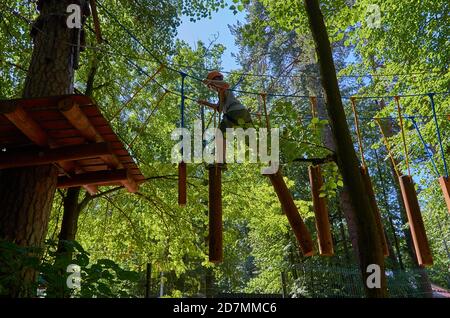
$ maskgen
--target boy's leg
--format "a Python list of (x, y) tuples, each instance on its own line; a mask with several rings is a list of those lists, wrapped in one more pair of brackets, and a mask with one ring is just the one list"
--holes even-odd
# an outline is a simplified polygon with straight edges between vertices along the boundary
[(219, 129), (221, 130), (223, 138), (223, 152), (222, 150), (223, 158), (223, 164), (226, 164), (226, 129), (229, 128), (233, 128), (234, 126), (234, 124), (228, 120), (226, 116), (225, 115), (219, 125)]

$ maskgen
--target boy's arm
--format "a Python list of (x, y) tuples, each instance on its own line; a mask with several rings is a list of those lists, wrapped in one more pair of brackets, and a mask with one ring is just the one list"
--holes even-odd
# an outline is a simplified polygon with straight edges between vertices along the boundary
[(218, 104), (214, 104), (206, 101), (204, 100), (197, 100), (198, 103), (205, 106), (209, 107), (215, 110), (218, 110), (219, 109), (219, 105)]

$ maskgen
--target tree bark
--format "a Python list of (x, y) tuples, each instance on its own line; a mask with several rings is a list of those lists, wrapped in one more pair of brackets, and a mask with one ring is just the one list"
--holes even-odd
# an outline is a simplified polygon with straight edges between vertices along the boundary
[[(355, 212), (349, 198), (348, 188), (344, 186), (344, 187), (338, 194), (340, 208), (344, 215), (348, 227), (349, 237), (352, 244), (354, 254), (359, 263), (358, 254), (358, 245), (357, 234), (355, 219)], [(317, 77), (313, 76), (308, 77), (307, 87), (310, 95), (319, 96), (323, 96), (323, 90), (320, 81), (320, 70), (318, 69), (318, 65), (314, 65), (310, 71), (315, 75), (317, 74)], [(336, 152), (336, 146), (330, 126), (324, 126), (323, 139), (324, 146), (333, 151)], [(317, 111), (319, 118), (327, 118), (327, 110), (325, 101), (321, 98), (317, 98)], [(345, 249), (347, 247), (345, 241)]]
[(66, 251), (63, 241), (71, 241), (75, 240), (77, 229), (78, 219), (80, 211), (80, 205), (78, 202), (78, 200), (81, 189), (80, 187), (76, 187), (67, 189), (66, 195), (63, 199), (63, 203), (64, 209), (62, 222), (59, 236), (58, 253), (65, 253)]
[[(52, 203), (57, 183), (57, 168), (51, 165), (20, 169), (12, 169), (0, 171), (0, 215), (0, 221), (2, 225), (0, 232), (0, 238), (16, 243), (22, 246), (31, 246), (40, 247), (45, 239)], [(28, 98), (69, 94), (73, 92), (73, 80), (74, 74), (73, 61), (75, 48), (69, 44), (74, 42), (74, 30), (68, 29), (66, 25), (66, 8), (73, 1), (47, 0), (42, 0), (38, 2), (40, 15), (33, 27), (32, 33), (34, 42), (34, 48), (23, 92), (23, 97)], [(11, 297), (27, 297), (36, 293), (28, 287), (36, 280), (36, 272), (30, 268), (22, 270), (21, 279), (8, 288)]]
[[(355, 212), (355, 220), (359, 247), (358, 252), (360, 263), (360, 267), (367, 297), (387, 297), (386, 282), (384, 271), (384, 258), (382, 248), (377, 229), (374, 215), (360, 171), (359, 164), (353, 145), (347, 123), (339, 89), (330, 43), (323, 17), (318, 0), (304, 0), (311, 31), (315, 42), (321, 73), (322, 85), (326, 94), (327, 109), (336, 146), (337, 162), (350, 196), (350, 200)], [(380, 288), (368, 288), (366, 282), (370, 278), (366, 268), (373, 263), (380, 267)]]

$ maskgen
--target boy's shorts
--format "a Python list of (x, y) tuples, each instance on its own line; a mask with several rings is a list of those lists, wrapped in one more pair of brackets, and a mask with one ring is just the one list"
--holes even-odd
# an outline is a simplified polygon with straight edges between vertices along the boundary
[(226, 133), (226, 129), (229, 128), (235, 128), (239, 127), (245, 129), (253, 127), (253, 124), (251, 116), (247, 109), (243, 109), (239, 110), (235, 110), (224, 114), (221, 122), (220, 123), (219, 128), (222, 132), (224, 134)]

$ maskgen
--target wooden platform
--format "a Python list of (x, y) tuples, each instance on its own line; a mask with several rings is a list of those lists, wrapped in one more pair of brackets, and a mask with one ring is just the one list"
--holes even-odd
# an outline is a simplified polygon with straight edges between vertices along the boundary
[(83, 186), (92, 194), (97, 192), (97, 185), (115, 186), (122, 185), (132, 192), (136, 192), (139, 186), (145, 179), (135, 162), (111, 128), (92, 99), (83, 95), (66, 95), (53, 97), (32, 99), (0, 100), (0, 169), (34, 166), (42, 164), (54, 163), (60, 168), (59, 187), (64, 188), (76, 186)]

